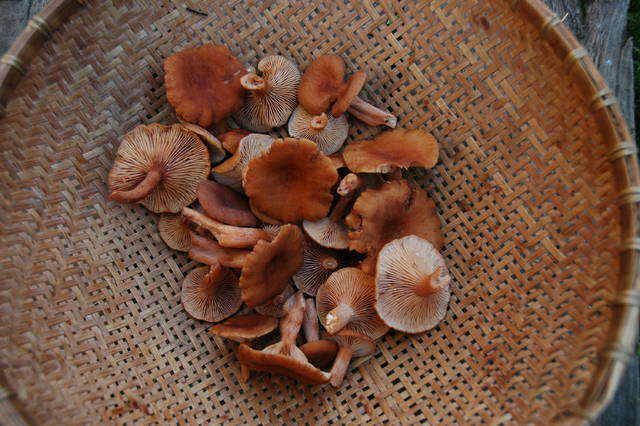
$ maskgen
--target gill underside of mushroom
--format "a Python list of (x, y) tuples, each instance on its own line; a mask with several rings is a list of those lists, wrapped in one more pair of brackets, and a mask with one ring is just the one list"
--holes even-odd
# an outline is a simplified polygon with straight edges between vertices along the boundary
[(305, 338), (307, 342), (311, 342), (319, 340), (319, 327), (317, 313), (315, 303), (313, 299), (305, 299), (305, 308), (303, 328)]
[(397, 124), (397, 117), (387, 111), (382, 110), (370, 104), (359, 97), (355, 97), (351, 103), (347, 111), (352, 115), (361, 121), (369, 125), (376, 126), (384, 125), (391, 128), (395, 128)]
[(125, 191), (119, 190), (113, 191), (108, 197), (115, 201), (125, 203), (133, 203), (141, 200), (150, 194), (155, 189), (162, 179), (162, 171), (158, 168), (153, 168), (148, 171), (144, 179), (133, 188)]
[(325, 322), (325, 326), (327, 330), (330, 334), (336, 334), (341, 330), (350, 322), (354, 315), (354, 310), (349, 306), (343, 303), (340, 303), (332, 310), (326, 315)]
[(221, 247), (218, 243), (209, 239), (198, 235), (192, 232), (191, 235), (192, 246), (188, 255), (192, 259), (205, 264), (212, 265), (218, 263), (223, 266), (231, 268), (242, 268), (250, 251), (248, 250), (228, 248)]
[(343, 381), (347, 371), (350, 362), (352, 358), (353, 351), (350, 346), (344, 345), (346, 346), (341, 346), (334, 361), (334, 363), (330, 373), (331, 377), (330, 382), (332, 386), (336, 387), (340, 387)]
[(221, 223), (191, 208), (184, 207), (181, 214), (190, 221), (204, 228), (213, 234), (221, 246), (233, 248), (248, 248), (253, 247), (259, 240), (270, 240), (270, 236), (266, 231), (256, 228), (249, 228), (232, 226)]

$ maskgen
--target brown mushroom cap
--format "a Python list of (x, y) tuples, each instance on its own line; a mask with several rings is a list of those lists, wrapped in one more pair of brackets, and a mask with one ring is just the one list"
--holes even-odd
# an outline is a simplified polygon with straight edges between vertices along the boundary
[(291, 137), (311, 140), (317, 144), (319, 149), (323, 154), (328, 155), (333, 154), (341, 148), (348, 135), (349, 126), (346, 117), (343, 116), (338, 118), (322, 113), (321, 115), (315, 116), (306, 112), (302, 106), (298, 106), (293, 112), (288, 123), (288, 132)]
[(328, 336), (328, 338), (338, 343), (339, 347), (331, 372), (331, 384), (335, 387), (340, 387), (342, 383), (350, 362), (353, 357), (359, 357), (371, 355), (375, 352), (375, 343), (366, 336), (356, 332), (345, 330), (334, 336)]
[(328, 368), (333, 362), (338, 352), (339, 346), (337, 343), (331, 340), (323, 339), (303, 344), (300, 348), (311, 364), (320, 369)]
[(318, 290), (316, 297), (316, 302), (318, 314), (321, 323), (332, 335), (343, 329), (355, 331), (364, 334), (374, 340), (383, 336), (388, 331), (388, 327), (383, 323), (374, 309), (375, 299), (375, 293), (374, 278), (355, 268), (343, 268), (333, 273)]
[(412, 166), (428, 168), (434, 167), (437, 162), (439, 154), (438, 149), (438, 143), (432, 135), (419, 129), (403, 129), (399, 128), (381, 133), (372, 140), (363, 140), (348, 144), (343, 153), (344, 161), (350, 170), (357, 173), (365, 172), (372, 173), (387, 173), (396, 168), (406, 168)]
[(263, 315), (271, 316), (276, 318), (280, 318), (286, 315), (286, 311), (284, 308), (285, 303), (294, 293), (293, 285), (289, 282), (286, 286), (284, 291), (270, 300), (266, 303), (255, 307), (255, 311)]
[(251, 252), (248, 250), (233, 248), (227, 248), (220, 246), (217, 242), (210, 239), (191, 232), (191, 247), (188, 256), (192, 259), (208, 265), (215, 265), (219, 263), (224, 267), (235, 268), (242, 268), (245, 263), (248, 256)]
[(245, 174), (245, 192), (249, 196), (254, 207), (268, 216), (284, 222), (296, 222), (302, 220), (318, 220), (327, 215), (332, 201), (331, 189), (338, 179), (338, 175), (330, 160), (320, 153), (316, 144), (308, 140), (286, 138), (274, 142), (268, 151), (250, 162)]
[(244, 91), (240, 83), (240, 78), (245, 72), (242, 66), (230, 51), (225, 47), (211, 44), (175, 53), (164, 61), (165, 77), (165, 83), (168, 101), (175, 109), (178, 116), (183, 120), (190, 123), (195, 123), (205, 128), (226, 118), (242, 106)]
[(235, 153), (242, 139), (252, 133), (252, 132), (242, 129), (233, 129), (219, 135), (218, 137), (224, 149), (232, 154)]
[(197, 125), (189, 123), (183, 123), (178, 124), (185, 129), (194, 133), (201, 139), (209, 149), (210, 157), (211, 162), (214, 164), (218, 163), (225, 158), (226, 154), (221, 142), (211, 133), (205, 129)]
[(278, 320), (272, 317), (258, 314), (247, 314), (233, 317), (211, 327), (208, 330), (210, 334), (221, 336), (240, 343), (256, 339), (270, 333), (278, 327)]
[(340, 267), (340, 253), (336, 251), (324, 248), (312, 241), (307, 240), (303, 249), (304, 258), (303, 265), (293, 277), (293, 280), (297, 288), (301, 290), (306, 294), (315, 297), (318, 289), (334, 271)]
[(236, 313), (242, 304), (237, 276), (230, 270), (216, 263), (216, 265), (200, 267), (193, 270), (183, 279), (181, 297), (184, 308), (193, 318), (210, 322), (220, 321)]
[(298, 100), (305, 110), (314, 115), (320, 115), (329, 109), (329, 107), (337, 98), (343, 85), (345, 73), (345, 63), (338, 55), (322, 55), (313, 61), (306, 69), (301, 78), (298, 94)]
[(335, 168), (338, 169), (344, 168), (347, 166), (346, 165), (342, 156), (342, 152), (338, 152), (328, 156), (328, 157), (332, 162)]
[(215, 180), (239, 192), (242, 192), (242, 182), (246, 167), (251, 160), (266, 152), (275, 140), (271, 136), (253, 133), (243, 138), (233, 156), (217, 166), (213, 167), (211, 171)]
[(252, 227), (258, 225), (258, 220), (250, 210), (247, 198), (225, 186), (213, 181), (204, 179), (198, 187), (197, 196), (200, 204), (207, 215), (214, 219), (226, 224), (238, 226), (245, 226)]
[(274, 226), (279, 226), (283, 225), (283, 222), (279, 220), (273, 218), (267, 215), (256, 208), (253, 204), (251, 200), (249, 200), (249, 204), (251, 212), (262, 222), (269, 225)]
[(358, 95), (366, 81), (366, 73), (363, 71), (356, 71), (349, 79), (342, 89), (339, 97), (333, 105), (331, 112), (332, 116), (339, 117), (343, 115), (348, 109), (350, 105)]
[(163, 241), (172, 249), (185, 252), (188, 252), (191, 247), (191, 231), (186, 221), (181, 216), (177, 214), (164, 213), (159, 216), (158, 225), (159, 233)]
[(435, 327), (445, 316), (450, 296), (450, 276), (443, 257), (431, 243), (424, 239), (412, 235), (394, 240), (384, 246), (379, 255), (375, 282), (376, 288), (376, 310), (384, 322), (392, 328), (409, 333), (419, 333)]
[(205, 179), (209, 168), (209, 154), (207, 149), (197, 136), (179, 125), (167, 126), (154, 124), (138, 126), (123, 138), (118, 150), (108, 177), (108, 184), (112, 199), (122, 202), (139, 202), (154, 213), (166, 212), (177, 213), (185, 206), (191, 204), (196, 198), (197, 187), (201, 180)]
[(280, 230), (276, 238), (270, 242), (264, 241), (259, 241), (247, 259), (242, 271), (239, 284), (242, 292), (242, 299), (249, 307), (253, 307), (264, 304), (277, 295), (283, 292), (293, 274), (299, 269), (303, 262), (303, 248), (304, 238), (302, 233), (296, 225), (284, 225)]
[(262, 77), (252, 73), (247, 74), (241, 78), (241, 84), (246, 90), (244, 106), (233, 116), (241, 127), (258, 132), (267, 132), (274, 128), (285, 124), (297, 104), (297, 93), (300, 80), (300, 73), (295, 64), (283, 56), (272, 55), (264, 58), (260, 61), (257, 68), (262, 73)]

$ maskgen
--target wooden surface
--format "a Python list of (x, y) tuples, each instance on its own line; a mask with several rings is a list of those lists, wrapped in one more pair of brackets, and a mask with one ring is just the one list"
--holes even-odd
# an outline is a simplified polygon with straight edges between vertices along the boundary
[[(566, 15), (565, 21), (578, 36), (590, 52), (596, 64), (618, 97), (630, 127), (634, 131), (633, 115), (634, 103), (633, 80), (632, 40), (626, 37), (626, 25), (629, 0), (547, 0), (548, 4), (562, 17)], [(621, 386), (614, 401), (601, 417), (599, 423), (603, 425), (640, 425), (640, 374), (637, 356), (629, 366), (626, 377)], [(0, 0), (0, 54), (6, 51), (12, 41), (20, 32), (29, 18), (40, 10), (47, 0)]]

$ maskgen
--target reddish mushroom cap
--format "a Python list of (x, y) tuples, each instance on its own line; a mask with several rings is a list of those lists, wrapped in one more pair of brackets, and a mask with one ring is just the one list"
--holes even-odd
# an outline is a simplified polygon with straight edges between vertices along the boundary
[(245, 226), (252, 227), (258, 225), (258, 220), (250, 210), (249, 203), (247, 198), (225, 186), (213, 181), (207, 180), (203, 180), (198, 187), (197, 194), (198, 200), (206, 214), (214, 219), (226, 224), (238, 226)]
[(337, 98), (343, 85), (345, 73), (345, 63), (338, 55), (322, 55), (313, 61), (306, 69), (301, 79), (298, 94), (298, 100), (305, 110), (314, 115), (318, 115), (328, 110), (329, 107)]
[(242, 139), (252, 133), (252, 132), (242, 129), (232, 129), (218, 136), (219, 139), (224, 149), (232, 154), (235, 153)]
[(278, 327), (278, 320), (272, 317), (258, 314), (248, 314), (233, 317), (211, 327), (208, 330), (210, 334), (221, 336), (240, 343), (255, 339), (270, 333)]
[(363, 71), (356, 71), (349, 79), (342, 89), (339, 97), (333, 106), (331, 112), (333, 117), (340, 117), (346, 112), (350, 105), (360, 92), (366, 81), (366, 73)]

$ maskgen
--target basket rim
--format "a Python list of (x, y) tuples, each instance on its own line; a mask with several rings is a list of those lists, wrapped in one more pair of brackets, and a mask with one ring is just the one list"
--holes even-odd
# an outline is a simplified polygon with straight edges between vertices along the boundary
[[(563, 21), (541, 0), (501, 0), (511, 4), (512, 11), (526, 14), (540, 32), (543, 41), (549, 43), (558, 57), (563, 60), (570, 78), (575, 79), (590, 102), (591, 110), (599, 121), (598, 125), (610, 146), (608, 158), (612, 165), (618, 186), (619, 194), (621, 231), (623, 236), (620, 247), (621, 253), (619, 289), (614, 301), (609, 344), (604, 344), (599, 353), (600, 361), (582, 400), (578, 405), (565, 408), (570, 423), (593, 422), (612, 400), (623, 376), (627, 363), (633, 358), (640, 308), (640, 286), (638, 262), (640, 258), (640, 239), (637, 216), (640, 199), (640, 168), (635, 144), (616, 98), (583, 46)], [(21, 78), (28, 74), (28, 65), (40, 48), (69, 17), (86, 6), (87, 0), (50, 0), (39, 13), (33, 16), (0, 61), (0, 120), (4, 115), (11, 92)], [(8, 384), (0, 382), (0, 404), (9, 405), (15, 412), (15, 419), (28, 419), (28, 415)]]

